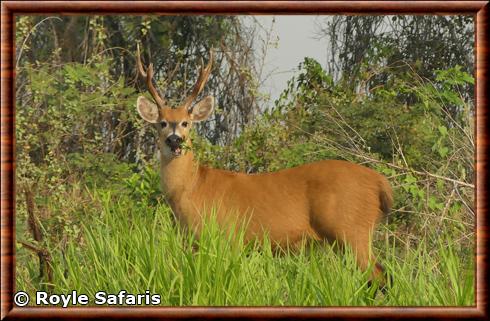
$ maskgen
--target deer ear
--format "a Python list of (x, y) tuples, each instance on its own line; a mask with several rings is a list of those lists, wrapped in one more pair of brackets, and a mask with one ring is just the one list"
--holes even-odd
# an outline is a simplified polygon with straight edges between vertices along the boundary
[(195, 122), (199, 122), (205, 120), (209, 117), (213, 110), (214, 106), (214, 97), (212, 96), (208, 96), (203, 99), (194, 105), (189, 111), (190, 116), (192, 121)]
[(153, 123), (157, 123), (159, 120), (159, 113), (158, 106), (143, 96), (139, 96), (137, 100), (137, 108), (138, 112), (142, 118), (148, 122)]

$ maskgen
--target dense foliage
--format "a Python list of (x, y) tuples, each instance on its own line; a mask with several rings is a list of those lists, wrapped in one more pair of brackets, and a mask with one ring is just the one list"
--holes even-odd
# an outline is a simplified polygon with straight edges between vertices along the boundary
[[(403, 54), (405, 49), (425, 43), (411, 43), (415, 31), (458, 30), (462, 36), (471, 26), (471, 19), (456, 17), (446, 20), (395, 18), (405, 26), (412, 36), (405, 35), (401, 44), (382, 36), (367, 44), (356, 61), (350, 53), (336, 57), (346, 66), (341, 72), (323, 69), (317, 61), (306, 57), (272, 109), (258, 114), (260, 98), (254, 66), (254, 29), (244, 25), (238, 17), (193, 17), (17, 17), (16, 152), (18, 288), (32, 291), (45, 287), (59, 292), (74, 288), (90, 292), (101, 287), (108, 290), (147, 288), (168, 293), (165, 304), (221, 304), (446, 305), (472, 304), (474, 297), (474, 121), (472, 60), (445, 59), (446, 65), (437, 64), (436, 56)], [(238, 251), (227, 248), (218, 230), (200, 241), (211, 247), (196, 253), (184, 246), (191, 236), (183, 237), (172, 221), (170, 211), (159, 191), (153, 128), (144, 124), (135, 111), (136, 96), (147, 89), (137, 79), (133, 56), (136, 40), (145, 47), (145, 60), (154, 62), (160, 87), (169, 100), (179, 101), (194, 81), (196, 64), (214, 47), (217, 53), (217, 62), (208, 86), (217, 99), (217, 110), (213, 119), (193, 133), (195, 151), (202, 164), (251, 173), (272, 171), (322, 159), (345, 159), (374, 168), (388, 177), (396, 195), (392, 212), (375, 234), (375, 251), (397, 279), (388, 296), (373, 299), (360, 271), (343, 270), (349, 259), (313, 250), (311, 255), (274, 257), (254, 248), (243, 247)], [(340, 26), (364, 30), (363, 23), (348, 27), (348, 19), (326, 27), (331, 36)], [(332, 268), (339, 272), (340, 284), (318, 272)], [(461, 50), (448, 38), (448, 55), (460, 58)], [(218, 294), (215, 282), (228, 288), (230, 295)], [(349, 52), (353, 39), (345, 40), (344, 52)], [(427, 39), (423, 52), (429, 52), (433, 42)], [(265, 277), (251, 284), (250, 275)], [(259, 293), (264, 294), (263, 300), (249, 301)], [(278, 278), (266, 281), (266, 270)], [(267, 281), (271, 293), (260, 293)], [(419, 293), (430, 283), (426, 297)], [(168, 270), (158, 269), (169, 259)], [(350, 285), (338, 296), (340, 285)], [(246, 283), (248, 292), (239, 296)], [(322, 280), (322, 288), (312, 280)], [(80, 274), (92, 276), (84, 280)]]

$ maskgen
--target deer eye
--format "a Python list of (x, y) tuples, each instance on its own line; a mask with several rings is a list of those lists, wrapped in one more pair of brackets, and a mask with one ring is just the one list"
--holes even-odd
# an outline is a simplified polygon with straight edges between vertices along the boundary
[(167, 126), (167, 122), (163, 121), (161, 122), (160, 123), (161, 127), (164, 128)]
[(187, 121), (183, 121), (185, 122), (181, 122), (183, 123), (181, 124), (183, 127), (187, 127), (188, 126), (188, 122)]

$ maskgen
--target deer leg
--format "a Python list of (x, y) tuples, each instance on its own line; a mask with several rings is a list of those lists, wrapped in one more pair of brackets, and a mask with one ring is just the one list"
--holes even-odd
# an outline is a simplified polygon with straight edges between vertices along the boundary
[(379, 263), (376, 260), (371, 253), (371, 248), (370, 233), (358, 233), (354, 236), (353, 234), (352, 238), (347, 238), (343, 241), (350, 245), (355, 253), (357, 262), (359, 267), (364, 271), (371, 268), (372, 270), (369, 276), (368, 284), (371, 286), (373, 282), (376, 282), (381, 290), (384, 292), (386, 288), (386, 275), (384, 267)]

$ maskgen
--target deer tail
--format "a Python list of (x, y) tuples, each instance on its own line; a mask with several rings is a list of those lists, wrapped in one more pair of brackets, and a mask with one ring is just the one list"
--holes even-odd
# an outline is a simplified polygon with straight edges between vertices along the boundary
[(393, 204), (393, 200), (392, 189), (388, 181), (385, 177), (382, 177), (379, 192), (380, 209), (383, 213), (384, 215), (388, 215), (390, 212)]

